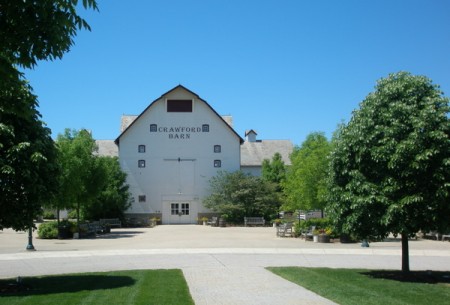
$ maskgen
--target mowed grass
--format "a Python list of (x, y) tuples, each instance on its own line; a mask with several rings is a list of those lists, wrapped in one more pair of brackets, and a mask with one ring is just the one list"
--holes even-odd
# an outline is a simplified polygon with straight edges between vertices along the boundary
[(419, 304), (431, 304), (435, 305), (440, 304), (450, 304), (450, 272), (411, 272), (409, 276), (405, 276), (399, 271), (379, 271), (348, 269), (313, 268), (291, 267), (271, 267), (267, 269), (280, 276), (288, 280), (306, 288), (322, 296), (339, 304), (346, 305), (380, 304), (384, 305)]
[(150, 304), (194, 304), (184, 277), (180, 269), (172, 269), (170, 270), (153, 270), (119, 271), (100, 273), (89, 273), (23, 278), (21, 286), (16, 284), (16, 279), (0, 280), (0, 304), (17, 305), (41, 305), (70, 305), (89, 304), (102, 305), (125, 304), (129, 305)]

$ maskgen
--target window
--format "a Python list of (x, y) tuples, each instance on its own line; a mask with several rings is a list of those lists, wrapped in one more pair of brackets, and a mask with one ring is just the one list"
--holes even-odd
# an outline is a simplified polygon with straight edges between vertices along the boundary
[(138, 148), (138, 152), (141, 153), (145, 153), (146, 149), (146, 146), (144, 145), (139, 145)]
[(150, 132), (157, 132), (157, 124), (150, 124)]
[(214, 153), (221, 153), (221, 145), (214, 145)]
[(179, 211), (179, 204), (177, 203), (171, 203), (171, 215), (178, 215)]
[(202, 132), (209, 132), (209, 124), (203, 124), (202, 127)]
[(138, 202), (146, 202), (146, 195), (139, 195), (138, 198)]
[(145, 168), (146, 167), (145, 160), (139, 160), (138, 163), (138, 167), (141, 168)]
[(220, 168), (221, 166), (221, 160), (214, 160), (214, 167), (216, 168)]
[(191, 100), (167, 100), (167, 112), (192, 112), (193, 106), (193, 101)]
[(182, 215), (189, 215), (189, 203), (182, 203), (181, 206), (181, 211)]

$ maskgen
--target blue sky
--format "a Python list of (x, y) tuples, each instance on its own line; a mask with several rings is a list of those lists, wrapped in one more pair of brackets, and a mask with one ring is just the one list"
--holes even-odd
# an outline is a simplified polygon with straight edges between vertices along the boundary
[(81, 31), (75, 39), (75, 44), (62, 60), (38, 63), (34, 70), (27, 70), (26, 75), (38, 96), (43, 119), (52, 130), (54, 138), (66, 128), (91, 129), (95, 139), (115, 139), (119, 134), (120, 118), (122, 114), (139, 114), (154, 100), (180, 83), (204, 99), (220, 114), (233, 115), (235, 130), (243, 137), (246, 129), (256, 129), (259, 139), (288, 139), (299, 146), (310, 132), (322, 131), (330, 138), (338, 123), (350, 120), (351, 113), (375, 86), (377, 80), (399, 70), (427, 76), (440, 85), (446, 96), (450, 96), (450, 1), (444, 0), (314, 0), (156, 0), (148, 1), (98, 0), (100, 12), (79, 11), (91, 26), (93, 32)]

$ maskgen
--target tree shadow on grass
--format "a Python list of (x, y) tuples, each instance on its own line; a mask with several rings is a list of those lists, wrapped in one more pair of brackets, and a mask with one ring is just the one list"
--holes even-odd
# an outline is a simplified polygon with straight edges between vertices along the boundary
[(450, 271), (417, 271), (403, 272), (399, 270), (373, 270), (375, 271), (363, 272), (361, 274), (368, 276), (372, 278), (381, 279), (391, 280), (403, 282), (417, 283), (438, 284), (450, 284)]
[(62, 275), (60, 276), (48, 276), (42, 277), (22, 278), (19, 282), (15, 279), (0, 280), (0, 297), (5, 296), (45, 295), (47, 294), (68, 293), (83, 291), (104, 290), (132, 286), (137, 282), (131, 277), (127, 276), (107, 275)]

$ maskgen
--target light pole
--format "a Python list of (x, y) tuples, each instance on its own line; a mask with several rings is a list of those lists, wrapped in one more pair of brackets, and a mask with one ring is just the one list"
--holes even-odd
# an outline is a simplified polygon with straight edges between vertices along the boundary
[(36, 250), (34, 246), (33, 247), (32, 238), (32, 226), (30, 226), (28, 230), (28, 244), (26, 248), (26, 250), (30, 251), (34, 251)]

